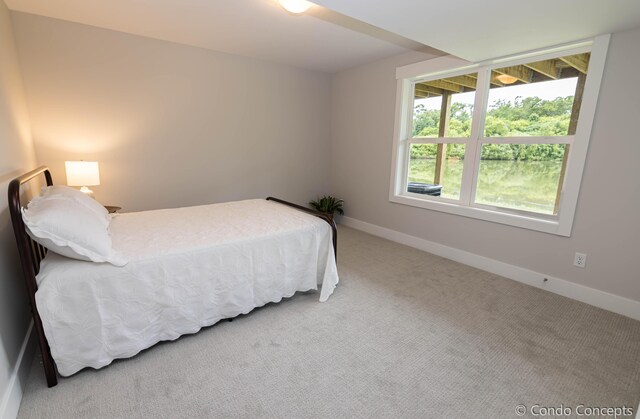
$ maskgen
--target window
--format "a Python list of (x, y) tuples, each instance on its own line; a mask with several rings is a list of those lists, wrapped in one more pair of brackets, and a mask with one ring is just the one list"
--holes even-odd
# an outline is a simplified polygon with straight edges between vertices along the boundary
[(609, 38), (607, 34), (590, 42), (476, 64), (472, 64), (452, 57), (445, 57), (399, 68), (394, 159), (390, 197), (392, 201), (566, 236), (570, 235), (590, 133)]

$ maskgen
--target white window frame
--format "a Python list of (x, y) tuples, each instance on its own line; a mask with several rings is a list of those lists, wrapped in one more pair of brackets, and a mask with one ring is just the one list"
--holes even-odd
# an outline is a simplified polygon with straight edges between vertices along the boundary
[[(442, 57), (397, 68), (396, 73), (397, 83), (396, 108), (389, 201), (493, 222), (569, 237), (571, 233), (588, 147), (610, 36), (606, 34), (589, 40), (477, 63), (473, 63), (451, 56)], [(591, 51), (589, 70), (586, 77), (581, 107), (575, 135), (551, 137), (498, 137), (484, 138), (484, 123), (489, 91), (488, 79), (492, 68), (509, 66), (582, 53)], [(445, 143), (466, 143), (462, 182), (459, 200), (407, 192), (409, 149), (411, 144), (443, 142), (441, 138), (412, 137), (414, 96), (413, 86), (417, 82), (438, 79), (473, 72), (479, 73), (472, 119), (471, 138), (444, 138)], [(480, 159), (481, 145), (486, 142), (495, 143), (543, 144), (570, 144), (569, 153), (560, 197), (558, 214), (552, 215), (496, 207), (474, 203)]]

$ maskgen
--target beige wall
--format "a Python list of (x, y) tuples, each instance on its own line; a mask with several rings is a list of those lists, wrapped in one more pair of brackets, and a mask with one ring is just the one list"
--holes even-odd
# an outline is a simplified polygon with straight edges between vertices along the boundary
[(274, 195), (301, 203), (329, 190), (330, 77), (324, 74), (232, 55), (21, 13), (13, 13), (13, 22), (26, 91), (38, 162), (52, 167), (55, 183), (65, 183), (64, 160), (99, 160), (102, 185), (94, 188), (98, 200), (105, 204), (122, 206), (128, 211), (191, 205)]
[[(345, 210), (350, 217), (521, 267), (640, 301), (640, 269), (635, 266), (640, 246), (640, 143), (636, 121), (640, 115), (640, 84), (627, 82), (635, 79), (640, 60), (637, 47), (640, 43), (640, 29), (613, 35), (610, 46), (572, 235), (568, 238), (388, 202), (396, 88), (395, 67), (421, 60), (411, 55), (404, 55), (342, 72), (334, 76), (332, 90), (332, 179), (333, 191), (346, 201)], [(587, 267), (583, 269), (572, 267), (575, 251), (587, 253)]]
[(0, 415), (6, 414), (8, 418), (13, 413), (10, 408), (17, 408), (22, 386), (17, 387), (18, 394), (14, 392), (9, 400), (9, 381), (17, 360), (30, 320), (30, 315), (12, 227), (7, 206), (7, 187), (10, 180), (20, 174), (35, 167), (35, 161), (27, 111), (11, 25), (10, 14), (3, 1), (0, 1), (0, 401), (9, 404), (0, 407)]

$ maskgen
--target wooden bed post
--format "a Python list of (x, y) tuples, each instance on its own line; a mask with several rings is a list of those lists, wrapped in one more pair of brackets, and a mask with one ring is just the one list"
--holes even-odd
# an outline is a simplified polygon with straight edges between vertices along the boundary
[(44, 332), (41, 320), (36, 306), (35, 295), (38, 288), (36, 280), (40, 262), (46, 254), (46, 248), (35, 242), (27, 235), (22, 217), (22, 206), (20, 200), (20, 186), (41, 174), (44, 174), (48, 187), (53, 184), (50, 172), (47, 167), (43, 166), (13, 180), (8, 185), (8, 197), (10, 214), (18, 248), (28, 296), (44, 367), (48, 388), (57, 385), (57, 376), (55, 364), (50, 352), (50, 348)]

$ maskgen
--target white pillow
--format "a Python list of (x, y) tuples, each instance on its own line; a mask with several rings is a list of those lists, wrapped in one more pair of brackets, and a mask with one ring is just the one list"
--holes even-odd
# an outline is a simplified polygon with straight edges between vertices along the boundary
[(29, 235), (36, 241), (55, 253), (74, 259), (97, 262), (108, 262), (116, 266), (123, 266), (128, 262), (112, 249), (112, 242), (108, 231), (108, 227), (96, 213), (73, 199), (41, 196), (32, 200), (22, 214)]
[(110, 220), (108, 212), (105, 207), (89, 196), (78, 190), (67, 186), (57, 185), (50, 185), (42, 188), (41, 196), (48, 199), (61, 198), (71, 199), (81, 204), (89, 209), (93, 212), (108, 226)]

